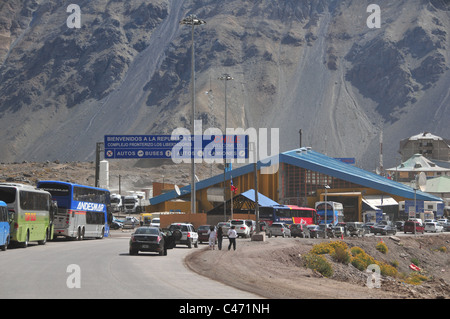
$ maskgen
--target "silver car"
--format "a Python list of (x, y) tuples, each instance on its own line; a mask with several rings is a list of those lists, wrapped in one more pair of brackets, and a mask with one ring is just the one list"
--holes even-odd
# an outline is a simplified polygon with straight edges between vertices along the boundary
[(222, 230), (223, 236), (227, 236), (228, 230), (230, 229), (231, 225), (229, 222), (220, 222), (218, 223), (216, 228), (222, 227)]
[(280, 222), (274, 222), (270, 227), (270, 232), (269, 237), (273, 236), (272, 235), (276, 237), (279, 236), (286, 237), (291, 237), (291, 232), (288, 226), (288, 225), (285, 224)]

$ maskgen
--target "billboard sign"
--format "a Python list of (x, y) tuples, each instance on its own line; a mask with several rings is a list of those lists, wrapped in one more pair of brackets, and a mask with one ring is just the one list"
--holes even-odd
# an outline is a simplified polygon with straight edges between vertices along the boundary
[[(104, 139), (105, 159), (140, 159), (144, 158), (163, 159), (182, 158), (236, 158), (248, 158), (248, 136), (241, 135), (229, 136), (220, 135), (216, 136), (190, 136), (186, 137), (173, 135), (105, 135)], [(172, 154), (175, 150), (176, 154)]]

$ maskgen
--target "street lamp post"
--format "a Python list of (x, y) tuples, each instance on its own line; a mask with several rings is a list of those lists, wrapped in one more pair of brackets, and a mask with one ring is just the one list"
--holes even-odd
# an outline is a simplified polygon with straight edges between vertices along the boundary
[[(225, 132), (225, 141), (224, 145), (226, 145), (226, 139), (227, 133), (226, 135), (227, 125), (227, 81), (232, 80), (234, 79), (228, 74), (223, 74), (222, 76), (217, 79), (224, 81), (225, 85), (225, 124), (224, 128)], [(226, 175), (227, 167), (226, 156), (224, 156), (224, 173), (223, 177), (224, 197), (224, 221), (226, 221)], [(227, 151), (224, 148), (223, 152)]]
[[(206, 24), (206, 21), (199, 19), (194, 15), (190, 15), (180, 21), (180, 24), (185, 25), (191, 25), (192, 27), (191, 39), (192, 43), (191, 56), (191, 92), (192, 120), (192, 134), (195, 135), (195, 66), (194, 43), (194, 27), (199, 25)], [(191, 158), (191, 213), (196, 213), (196, 197), (195, 174), (195, 168), (194, 157), (192, 153)]]
[[(327, 229), (327, 191), (330, 187), (331, 186), (325, 185), (325, 204), (324, 221), (325, 225), (324, 232), (324, 238), (327, 238), (327, 233), (326, 235)], [(334, 212), (333, 213), (334, 215)]]

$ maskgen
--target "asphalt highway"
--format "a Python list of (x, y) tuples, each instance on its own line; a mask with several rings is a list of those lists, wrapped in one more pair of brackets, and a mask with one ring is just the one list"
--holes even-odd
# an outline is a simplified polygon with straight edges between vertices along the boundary
[(86, 239), (82, 241), (67, 241), (63, 240), (51, 241), (42, 246), (31, 242), (28, 248), (17, 248), (0, 251), (0, 299), (14, 298), (71, 299), (75, 298), (96, 299), (94, 298), (111, 299), (141, 298), (150, 299), (255, 299), (260, 297), (211, 280), (192, 272), (186, 268), (183, 262), (185, 256), (195, 248), (189, 249), (182, 246), (169, 250), (167, 256), (161, 256), (151, 253), (141, 253), (135, 257), (128, 254), (129, 233), (118, 232), (113, 232), (111, 237), (99, 240), (91, 239)]

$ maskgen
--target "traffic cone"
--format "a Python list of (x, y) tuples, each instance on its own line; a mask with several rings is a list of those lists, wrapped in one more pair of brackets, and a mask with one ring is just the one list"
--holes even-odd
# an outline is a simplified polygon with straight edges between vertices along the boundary
[(341, 234), (341, 240), (344, 240), (344, 236), (345, 235)]

